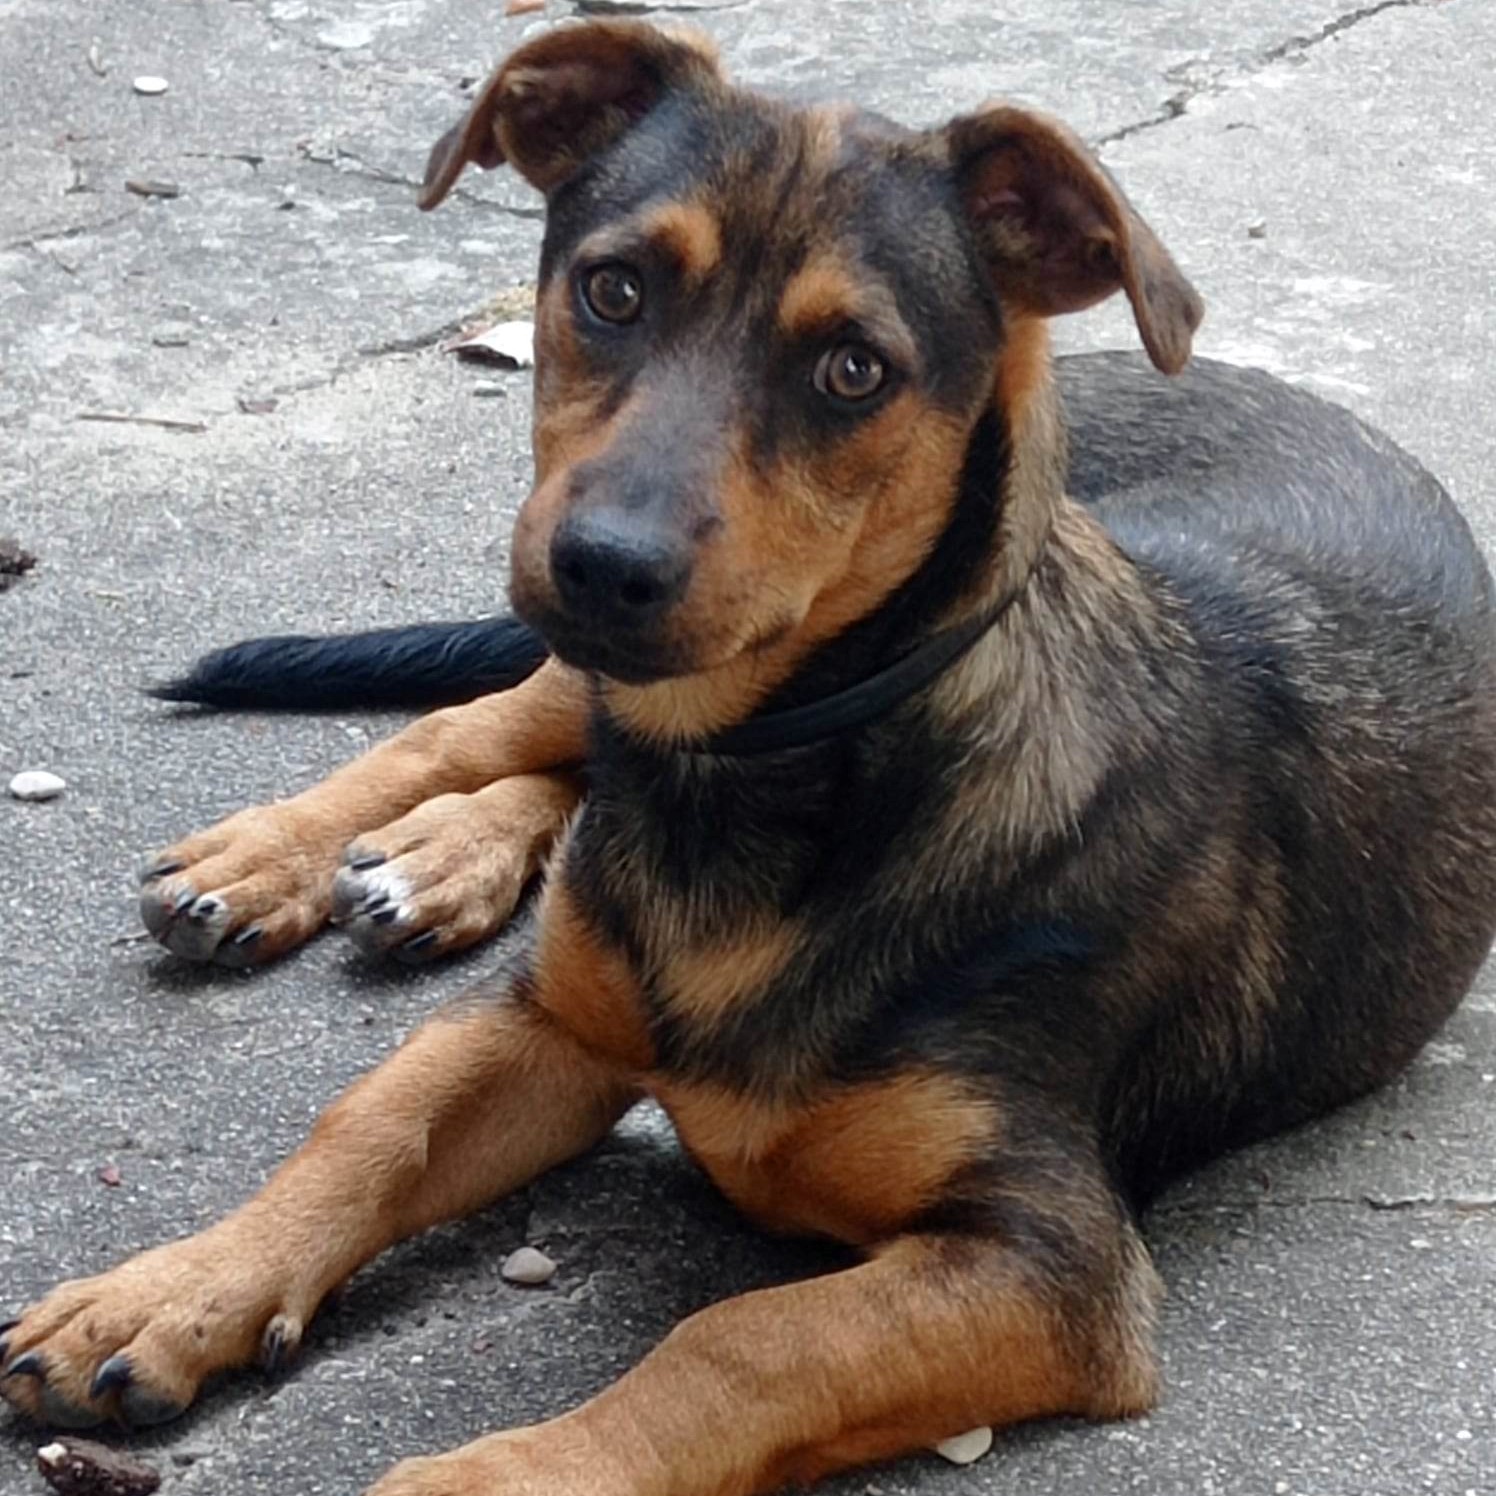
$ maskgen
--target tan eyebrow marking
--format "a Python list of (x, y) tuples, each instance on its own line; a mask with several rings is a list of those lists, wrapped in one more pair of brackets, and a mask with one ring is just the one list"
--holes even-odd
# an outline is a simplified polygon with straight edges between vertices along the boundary
[(780, 332), (791, 340), (833, 335), (847, 323), (859, 323), (891, 355), (912, 368), (918, 364), (917, 344), (900, 314), (892, 290), (840, 256), (823, 251), (813, 256), (790, 280), (782, 293), (776, 317)]
[(644, 234), (678, 260), (687, 278), (698, 281), (704, 280), (720, 267), (723, 257), (722, 229), (718, 216), (701, 203), (673, 201), (662, 205), (646, 214), (641, 225)]
[(853, 276), (849, 267), (839, 260), (821, 256), (813, 259), (794, 275), (783, 291), (777, 313), (778, 326), (785, 335), (792, 338), (825, 331), (850, 318), (859, 302), (865, 299), (865, 289)]

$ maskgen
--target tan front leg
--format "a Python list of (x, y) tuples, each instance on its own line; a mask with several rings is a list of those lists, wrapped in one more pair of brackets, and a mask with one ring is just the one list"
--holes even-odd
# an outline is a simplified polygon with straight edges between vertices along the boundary
[(1123, 1267), (1130, 1280), (1097, 1283), (1097, 1302), (1048, 1276), (1043, 1262), (999, 1238), (932, 1235), (897, 1239), (864, 1265), (812, 1281), (746, 1295), (690, 1317), (632, 1372), (581, 1409), (542, 1425), (485, 1438), (443, 1457), (406, 1461), (377, 1483), (368, 1496), (658, 1496), (745, 1496), (924, 1447), (973, 1428), (1060, 1414), (1115, 1418), (1145, 1411), (1156, 1391), (1147, 1339), (1154, 1279), (1135, 1241)]
[(389, 1245), (436, 1223), (472, 1212), (590, 1146), (604, 1135), (636, 1096), (627, 1078), (580, 1047), (553, 1017), (515, 991), (500, 998), (474, 998), (423, 1026), (389, 1061), (357, 1083), (320, 1118), (307, 1142), (246, 1206), (199, 1235), (150, 1251), (101, 1276), (65, 1284), (26, 1311), (6, 1336), (1, 1392), (16, 1406), (51, 1424), (80, 1427), (114, 1416), (143, 1425), (181, 1413), (210, 1374), (262, 1360), (273, 1364), (295, 1348), (307, 1323), (327, 1293)]
[[(398, 821), (424, 802), (445, 795), (469, 795), (509, 776), (536, 776), (580, 763), (584, 755), (588, 700), (584, 678), (552, 659), (517, 688), (427, 715), (317, 784), (290, 799), (246, 810), (151, 857), (144, 870), (140, 912), (146, 926), (168, 949), (187, 959), (241, 967), (272, 959), (304, 941), (326, 922), (332, 909), (333, 881), (345, 849), (356, 837)], [(554, 788), (542, 792), (536, 781), (536, 807), (518, 812), (526, 862), (536, 839), (532, 824), (540, 812), (554, 838), (571, 807), (554, 812)]]

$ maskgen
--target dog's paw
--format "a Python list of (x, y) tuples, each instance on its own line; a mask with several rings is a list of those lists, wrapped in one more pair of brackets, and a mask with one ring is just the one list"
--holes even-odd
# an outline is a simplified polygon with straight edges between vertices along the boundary
[(319, 834), (315, 823), (281, 803), (242, 811), (210, 829), (147, 858), (141, 869), (140, 913), (147, 930), (170, 951), (186, 960), (241, 967), (268, 961), (304, 942), (327, 921), (339, 848), (338, 839)]
[(157, 1248), (99, 1276), (63, 1284), (6, 1326), (0, 1341), (0, 1394), (16, 1408), (53, 1428), (82, 1429), (113, 1419), (133, 1426), (155, 1425), (179, 1416), (193, 1400), (204, 1380), (217, 1372), (261, 1360), (273, 1370), (299, 1346), (303, 1323), (270, 1285), (257, 1278), (245, 1246), (201, 1236)]
[(502, 780), (473, 795), (441, 795), (379, 830), (363, 835), (348, 848), (334, 882), (332, 917), (368, 955), (391, 954), (404, 961), (423, 962), (464, 949), (496, 933), (510, 919), (525, 887), (560, 832), (576, 800), (576, 792), (557, 776), (535, 775)]
[(366, 1496), (555, 1496), (559, 1492), (584, 1492), (591, 1496), (644, 1489), (634, 1483), (609, 1480), (605, 1464), (584, 1459), (584, 1447), (566, 1439), (555, 1439), (550, 1432), (560, 1424), (542, 1425), (488, 1436), (441, 1456), (403, 1460), (367, 1491)]

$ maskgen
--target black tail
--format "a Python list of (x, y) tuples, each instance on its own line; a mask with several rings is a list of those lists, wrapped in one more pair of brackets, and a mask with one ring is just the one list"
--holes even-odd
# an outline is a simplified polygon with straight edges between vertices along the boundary
[(548, 656), (540, 636), (512, 615), (474, 622), (425, 624), (337, 636), (281, 636), (245, 641), (202, 656), (183, 677), (149, 688), (149, 694), (164, 700), (233, 709), (346, 709), (380, 707), (425, 707), (456, 703), (517, 684), (533, 673)]

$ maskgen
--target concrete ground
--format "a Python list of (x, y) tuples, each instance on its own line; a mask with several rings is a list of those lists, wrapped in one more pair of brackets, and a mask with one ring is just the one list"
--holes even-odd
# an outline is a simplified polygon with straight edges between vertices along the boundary
[[(420, 977), (370, 967), (330, 937), (270, 971), (246, 976), (186, 969), (138, 937), (130, 870), (139, 851), (320, 775), (392, 725), (373, 718), (180, 717), (141, 698), (139, 683), (244, 633), (468, 615), (502, 606), (505, 530), (526, 487), (527, 379), (503, 374), (495, 397), (435, 346), (454, 321), (533, 273), (537, 202), (502, 173), (472, 180), (440, 215), (418, 215), (411, 192), (430, 142), (463, 108), (463, 89), (538, 21), (503, 18), (498, 0), (0, 0), (0, 526), (41, 557), (36, 572), (0, 597), (0, 774), (41, 765), (69, 779), (60, 803), (0, 806), (0, 1297), (13, 1303), (220, 1214), (260, 1180), (330, 1096), (486, 965), (482, 955)], [(680, 0), (667, 5), (550, 4), (551, 17), (586, 8), (697, 12), (740, 76), (783, 90), (846, 94), (910, 121), (931, 121), (1000, 93), (1062, 113), (1094, 141), (1202, 289), (1211, 309), (1198, 348), (1300, 380), (1384, 426), (1441, 475), (1496, 548), (1496, 487), (1490, 476), (1496, 166), (1496, 8), (1486, 0), (1239, 0), (1234, 4), (1065, 0)], [(1046, 1426), (1010, 1435), (969, 1471), (913, 1460), (842, 1483), (842, 1491), (1475, 1496), (1496, 1489), (1496, 984), (1490, 975), (1401, 1086), (1321, 1126), (1232, 1160), (1169, 1196), (1149, 1222), (1170, 1295), (1161, 1332), (1169, 1396), (1155, 1416), (1125, 1427)], [(645, 1114), (606, 1149), (478, 1221), (401, 1250), (356, 1280), (287, 1382), (238, 1379), (145, 1445), (166, 1471), (168, 1496), (353, 1493), (395, 1458), (563, 1409), (604, 1384), (695, 1305), (814, 1265), (815, 1253), (765, 1242), (732, 1219)], [(548, 1289), (509, 1288), (497, 1263), (522, 1240), (543, 1245), (562, 1266)], [(27, 1463), (36, 1432), (0, 1419), (0, 1492), (41, 1490)], [(1132, 342), (1115, 308), (1068, 329), (1070, 344)], [(189, 430), (83, 420), (98, 412), (196, 422)], [(174, 199), (131, 195), (127, 178), (176, 183)], [(141, 73), (169, 80), (164, 97), (131, 91)]]

